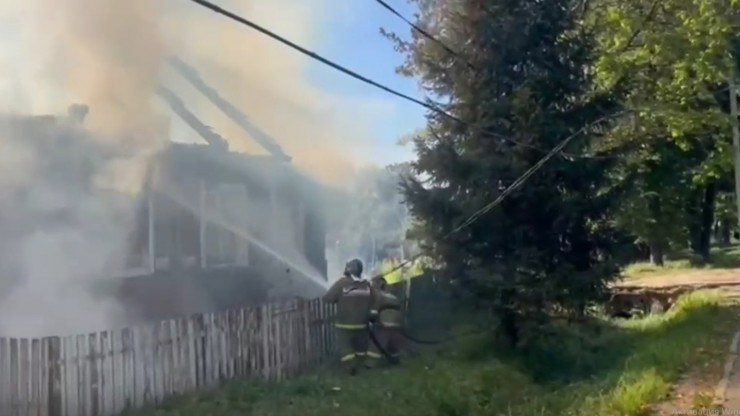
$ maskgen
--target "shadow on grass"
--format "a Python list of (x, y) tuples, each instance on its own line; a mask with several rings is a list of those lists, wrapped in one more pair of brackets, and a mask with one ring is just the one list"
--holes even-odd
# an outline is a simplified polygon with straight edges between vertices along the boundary
[[(531, 382), (539, 397), (532, 399), (510, 400), (507, 405), (522, 411), (511, 411), (510, 414), (568, 414), (643, 415), (647, 404), (664, 397), (673, 381), (690, 366), (700, 364), (710, 359), (724, 360), (724, 352), (737, 324), (735, 316), (737, 311), (720, 305), (718, 295), (707, 292), (700, 292), (683, 297), (669, 313), (628, 321), (592, 321), (588, 325), (574, 326), (556, 323), (533, 334), (529, 342), (516, 352), (497, 352), (500, 360), (516, 369), (516, 374), (525, 375)], [(477, 348), (486, 344), (478, 344), (467, 357), (477, 361), (483, 357)], [(522, 395), (530, 394), (524, 389)]]
[[(586, 324), (574, 325), (558, 322), (531, 330), (529, 340), (516, 351), (507, 351), (498, 347), (496, 355), (515, 364), (523, 373), (528, 374), (535, 383), (571, 383), (603, 377), (607, 374), (622, 370), (628, 361), (634, 359), (636, 353), (640, 353), (654, 345), (663, 345), (668, 335), (677, 342), (685, 343), (688, 338), (701, 331), (702, 327), (720, 317), (720, 307), (718, 303), (701, 303), (691, 298), (687, 298), (673, 310), (664, 315), (655, 315), (636, 320), (619, 320), (611, 321), (594, 319)], [(682, 347), (665, 345), (664, 355), (670, 355), (673, 351)], [(652, 356), (645, 362), (652, 365), (664, 361)]]

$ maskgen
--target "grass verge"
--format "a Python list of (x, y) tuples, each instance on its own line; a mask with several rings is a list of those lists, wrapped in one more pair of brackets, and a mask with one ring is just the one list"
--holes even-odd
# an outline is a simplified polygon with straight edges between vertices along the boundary
[(735, 246), (723, 248), (713, 248), (711, 252), (711, 263), (703, 265), (699, 263), (698, 259), (687, 253), (679, 253), (671, 255), (664, 263), (664, 266), (657, 266), (649, 262), (640, 262), (632, 264), (626, 267), (623, 272), (623, 276), (628, 279), (633, 278), (640, 278), (673, 274), (679, 272), (703, 271), (710, 270), (740, 268), (740, 247)]
[(377, 370), (352, 378), (326, 374), (314, 374), (281, 383), (245, 382), (229, 383), (217, 391), (171, 400), (155, 410), (139, 412), (136, 416), (216, 416), (225, 415), (290, 416), (330, 416), (424, 415), (453, 416), (482, 415), (532, 416), (563, 415), (646, 415), (652, 412), (651, 404), (667, 396), (671, 383), (683, 372), (723, 355), (736, 325), (736, 310), (720, 304), (718, 294), (698, 292), (682, 298), (668, 314), (619, 323), (605, 322), (585, 328), (569, 326), (553, 327), (538, 334), (521, 355), (509, 356), (494, 353), (486, 337), (467, 338), (394, 370)]

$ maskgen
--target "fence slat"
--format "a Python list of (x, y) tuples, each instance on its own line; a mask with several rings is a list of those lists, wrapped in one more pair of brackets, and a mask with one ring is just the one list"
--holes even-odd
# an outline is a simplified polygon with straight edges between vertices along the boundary
[(183, 351), (187, 366), (187, 381), (185, 384), (186, 391), (194, 391), (197, 387), (197, 377), (196, 373), (197, 369), (196, 365), (195, 354), (193, 347), (196, 340), (193, 328), (193, 322), (188, 319), (183, 321), (184, 325), (183, 332)]
[(142, 383), (143, 392), (142, 405), (151, 405), (155, 403), (155, 365), (153, 357), (156, 355), (156, 341), (152, 336), (153, 327), (143, 328), (136, 333), (136, 337), (140, 339), (140, 350), (142, 361), (140, 365), (141, 372), (143, 376), (143, 385)]
[(89, 394), (90, 414), (93, 416), (100, 416), (100, 401), (101, 397), (100, 384), (101, 373), (100, 368), (100, 361), (101, 353), (99, 350), (98, 334), (88, 334), (88, 363), (89, 385)]
[(114, 394), (112, 388), (114, 381), (114, 369), (112, 365), (114, 357), (110, 343), (110, 333), (107, 331), (101, 331), (98, 336), (98, 346), (100, 353), (99, 372), (100, 370), (99, 383), (99, 407), (102, 415), (113, 414), (114, 408), (113, 404), (114, 398)]
[(118, 414), (124, 411), (124, 396), (123, 392), (125, 385), (123, 374), (125, 370), (125, 364), (123, 360), (123, 354), (121, 342), (121, 335), (120, 331), (109, 331), (109, 342), (108, 349), (110, 357), (109, 361), (111, 378), (109, 383), (110, 399), (110, 405), (109, 409), (111, 414)]
[(60, 338), (60, 354), (59, 358), (60, 378), (60, 390), (62, 406), (62, 415), (73, 415), (79, 413), (79, 401), (77, 397), (78, 381), (77, 375), (76, 340), (76, 336)]
[(40, 349), (40, 340), (36, 339), (31, 339), (30, 343), (29, 370), (30, 368), (29, 381), (29, 393), (27, 406), (29, 414), (35, 416), (39, 416), (43, 401), (40, 395), (41, 358)]
[(1, 414), (11, 414), (11, 398), (10, 386), (11, 388), (10, 367), (11, 363), (10, 358), (8, 339), (6, 338), (0, 338), (0, 408)]
[(122, 367), (121, 375), (122, 381), (122, 410), (127, 411), (131, 409), (135, 406), (136, 377), (135, 376), (135, 361), (133, 337), (133, 331), (128, 328), (120, 330), (120, 343)]
[(201, 314), (195, 315), (194, 324), (194, 338), (193, 336), (194, 344), (194, 351), (196, 366), (196, 387), (201, 388), (205, 386), (206, 360), (207, 352), (205, 346), (206, 339), (205, 328), (205, 317)]
[(152, 378), (153, 386), (152, 391), (153, 403), (159, 403), (165, 392), (165, 376), (166, 358), (164, 352), (165, 341), (163, 340), (165, 321), (152, 325), (151, 341), (154, 345), (152, 359)]
[(62, 383), (64, 379), (62, 372), (62, 343), (60, 338), (54, 337), (44, 339), (47, 352), (48, 366), (47, 388), (48, 396), (48, 416), (62, 416), (64, 413), (62, 394)]
[(0, 416), (114, 416), (127, 411), (159, 403), (168, 397), (213, 387), (224, 380), (261, 378), (271, 380), (281, 380), (310, 370), (335, 353), (334, 306), (318, 300), (292, 300), (212, 313), (201, 314), (118, 330), (81, 335), (35, 339), (0, 338)]

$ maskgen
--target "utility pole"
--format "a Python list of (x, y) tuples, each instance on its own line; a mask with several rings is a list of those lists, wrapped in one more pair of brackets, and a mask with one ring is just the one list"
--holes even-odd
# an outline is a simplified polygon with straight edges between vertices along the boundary
[(729, 82), (729, 87), (732, 129), (733, 143), (734, 176), (735, 178), (735, 193), (738, 227), (738, 231), (740, 231), (740, 127), (738, 124), (738, 110), (737, 95), (735, 75), (735, 70), (733, 68)]

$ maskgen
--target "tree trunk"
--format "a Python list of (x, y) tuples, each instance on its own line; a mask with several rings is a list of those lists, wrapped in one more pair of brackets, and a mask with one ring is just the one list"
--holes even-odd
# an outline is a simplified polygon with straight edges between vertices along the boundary
[(688, 221), (687, 228), (689, 232), (689, 245), (693, 253), (700, 254), (701, 248), (701, 228), (702, 219), (701, 217), (702, 213), (700, 207), (700, 199), (702, 203), (703, 201), (700, 188), (695, 188), (690, 191), (688, 199), (688, 204), (686, 209), (687, 221)]
[(718, 239), (721, 246), (726, 247), (731, 244), (731, 225), (729, 220), (724, 219), (720, 221), (719, 228), (719, 237)]
[(651, 242), (650, 247), (650, 259), (651, 263), (657, 266), (664, 267), (664, 255), (665, 257), (664, 248), (662, 242), (656, 240), (656, 241)]
[(706, 264), (711, 261), (711, 238), (712, 226), (714, 222), (714, 217), (716, 196), (717, 192), (715, 183), (713, 182), (707, 184), (704, 191), (704, 196), (702, 200), (701, 213), (701, 219), (697, 254), (701, 257), (703, 263)]
[(662, 221), (662, 210), (660, 197), (656, 196), (650, 196), (648, 203), (648, 208), (656, 226), (650, 231), (650, 235), (648, 239), (648, 243), (650, 250), (650, 259), (652, 264), (659, 266), (664, 266), (664, 259), (665, 239), (660, 228)]

